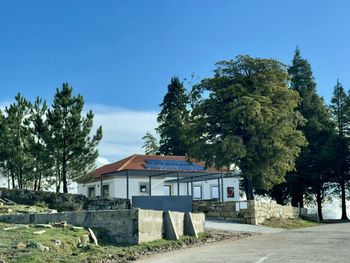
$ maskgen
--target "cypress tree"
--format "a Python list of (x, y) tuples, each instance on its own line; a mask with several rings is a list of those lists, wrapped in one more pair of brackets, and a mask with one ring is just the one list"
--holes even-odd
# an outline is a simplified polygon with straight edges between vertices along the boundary
[(185, 89), (183, 85), (177, 77), (173, 77), (169, 85), (168, 86), (168, 90), (160, 106), (162, 109), (158, 116), (157, 120), (159, 124), (158, 128), (156, 129), (160, 136), (159, 147), (159, 153), (166, 155), (186, 155), (186, 147), (184, 131), (186, 123), (187, 122), (189, 113), (186, 107), (187, 106), (188, 98), (186, 94)]
[(289, 190), (292, 199), (291, 201), (293, 206), (304, 206), (304, 196), (307, 192), (308, 187), (312, 188), (312, 193), (317, 195), (319, 211), (321, 208), (321, 194), (322, 188), (329, 177), (329, 172), (322, 169), (322, 163), (327, 161), (327, 146), (332, 135), (332, 124), (330, 118), (330, 114), (322, 98), (316, 92), (316, 86), (310, 64), (306, 60), (301, 57), (300, 50), (296, 49), (292, 64), (287, 71), (291, 77), (291, 89), (297, 91), (301, 98), (301, 102), (297, 109), (303, 116), (306, 120), (306, 124), (299, 128), (304, 134), (308, 142), (307, 146), (303, 147), (301, 153), (296, 162), (296, 172), (290, 173), (286, 177), (288, 182)]
[(343, 220), (348, 220), (346, 209), (346, 185), (349, 179), (349, 162), (350, 156), (349, 147), (350, 107), (350, 95), (347, 95), (341, 83), (337, 79), (337, 82), (334, 88), (333, 95), (331, 102), (331, 106), (333, 118), (336, 124), (337, 130), (336, 128), (337, 133), (335, 143), (335, 157), (333, 162), (335, 173), (335, 181), (339, 186), (341, 201), (341, 211), (342, 209), (341, 218)]

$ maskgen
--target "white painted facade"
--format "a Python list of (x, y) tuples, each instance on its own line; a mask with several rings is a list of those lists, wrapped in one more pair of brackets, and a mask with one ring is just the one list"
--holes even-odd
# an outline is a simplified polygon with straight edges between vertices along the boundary
[[(240, 201), (239, 184), (239, 180), (237, 177), (223, 178), (223, 189), (221, 189), (221, 180), (218, 188), (218, 179), (209, 180), (198, 182), (193, 182), (194, 195), (194, 199), (199, 200), (218, 199), (223, 191), (224, 201)], [(108, 197), (123, 198), (127, 198), (127, 181), (125, 176), (116, 176), (102, 181), (106, 191), (108, 187)], [(170, 188), (171, 195), (178, 195), (177, 184), (174, 180), (174, 178), (152, 178), (151, 183), (152, 186), (151, 191), (151, 196), (158, 196), (169, 195), (168, 189)], [(130, 200), (134, 196), (149, 195), (149, 176), (129, 176), (129, 196)], [(78, 184), (78, 193), (89, 197), (89, 191), (91, 196), (101, 196), (101, 182), (99, 181), (82, 184)], [(191, 183), (180, 183), (179, 186), (180, 191), (179, 195), (191, 195)], [(234, 197), (228, 197), (227, 192), (229, 187), (233, 187)]]

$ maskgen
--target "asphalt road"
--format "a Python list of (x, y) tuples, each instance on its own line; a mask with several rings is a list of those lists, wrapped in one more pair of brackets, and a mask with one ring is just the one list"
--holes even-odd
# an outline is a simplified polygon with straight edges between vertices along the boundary
[(159, 254), (144, 258), (137, 262), (150, 263), (184, 263), (189, 262), (193, 263), (214, 262), (251, 262), (255, 263), (268, 262), (346, 262), (350, 262), (350, 223), (341, 223), (337, 224), (330, 224), (313, 227), (270, 234), (265, 234), (238, 241), (225, 241), (212, 244)]

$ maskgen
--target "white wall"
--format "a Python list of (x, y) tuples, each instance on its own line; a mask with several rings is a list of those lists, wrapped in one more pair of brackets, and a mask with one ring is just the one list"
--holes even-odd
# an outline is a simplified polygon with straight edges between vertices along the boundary
[[(109, 186), (110, 197), (127, 198), (126, 187), (126, 177), (115, 177), (115, 178), (103, 180), (103, 185), (108, 184)], [(239, 182), (238, 178), (223, 178), (224, 186), (223, 192), (224, 196), (224, 201), (240, 201), (239, 192)], [(152, 195), (164, 195), (164, 185), (171, 185), (171, 195), (177, 195), (177, 182), (169, 183), (165, 182), (165, 181), (174, 179), (172, 178), (152, 178), (151, 185), (152, 183), (152, 187), (151, 191)], [(129, 177), (129, 198), (131, 199), (132, 196), (148, 195), (148, 192), (144, 193), (140, 192), (140, 184), (149, 185), (149, 177), (134, 176), (136, 177)], [(212, 199), (211, 192), (211, 186), (218, 186), (218, 179), (199, 182), (194, 182), (193, 185), (202, 187), (202, 199)], [(100, 181), (84, 184), (78, 184), (78, 194), (88, 195), (88, 187), (95, 187), (96, 196), (100, 196)], [(180, 195), (187, 195), (187, 183), (180, 183)], [(227, 198), (227, 187), (234, 187), (234, 198)], [(188, 187), (189, 191), (188, 192), (191, 196), (191, 185), (189, 182)], [(219, 193), (221, 197), (221, 188)], [(220, 189), (221, 187), (221, 180), (220, 182)]]

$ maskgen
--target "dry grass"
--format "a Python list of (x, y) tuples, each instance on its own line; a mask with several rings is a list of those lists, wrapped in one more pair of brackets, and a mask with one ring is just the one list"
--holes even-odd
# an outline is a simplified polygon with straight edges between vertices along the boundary
[(319, 223), (301, 219), (280, 219), (272, 218), (270, 219), (265, 221), (262, 225), (275, 228), (292, 229), (302, 228), (306, 227), (310, 227), (319, 225)]

